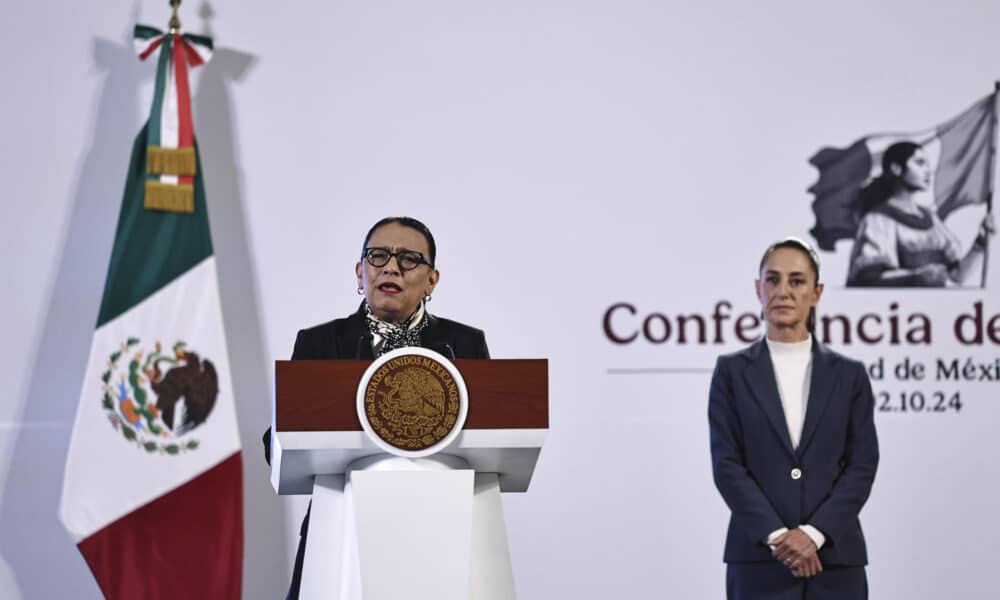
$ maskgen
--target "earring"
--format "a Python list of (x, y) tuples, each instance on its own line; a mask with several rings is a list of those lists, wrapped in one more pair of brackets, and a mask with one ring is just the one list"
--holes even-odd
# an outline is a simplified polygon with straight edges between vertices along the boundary
[(425, 303), (428, 302), (430, 302), (432, 298), (431, 294), (427, 293), (429, 294), (425, 294), (424, 298), (423, 298)]
[(357, 289), (358, 296), (359, 295), (364, 295), (364, 288), (360, 286)]

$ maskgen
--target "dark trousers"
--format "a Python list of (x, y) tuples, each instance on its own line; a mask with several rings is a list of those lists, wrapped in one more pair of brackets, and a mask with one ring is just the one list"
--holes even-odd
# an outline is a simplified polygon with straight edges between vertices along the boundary
[(795, 578), (788, 569), (776, 561), (757, 563), (734, 563), (727, 565), (726, 586), (728, 600), (867, 600), (868, 596), (867, 578), (864, 567), (824, 567), (824, 571), (809, 579)]
[(300, 529), (300, 538), (294, 563), (292, 577), (288, 594), (287, 593), (286, 600), (298, 600), (299, 596), (303, 566), (305, 549), (308, 531), (309, 519), (311, 512), (311, 500)]

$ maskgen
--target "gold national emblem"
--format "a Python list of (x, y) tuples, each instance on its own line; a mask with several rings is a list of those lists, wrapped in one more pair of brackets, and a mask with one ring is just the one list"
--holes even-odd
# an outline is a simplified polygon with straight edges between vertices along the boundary
[(364, 412), (375, 434), (387, 443), (401, 450), (412, 451), (424, 450), (442, 441), (455, 427), (460, 412), (460, 392), (455, 379), (445, 366), (432, 358), (416, 354), (405, 354), (389, 360), (372, 373), (364, 392)]

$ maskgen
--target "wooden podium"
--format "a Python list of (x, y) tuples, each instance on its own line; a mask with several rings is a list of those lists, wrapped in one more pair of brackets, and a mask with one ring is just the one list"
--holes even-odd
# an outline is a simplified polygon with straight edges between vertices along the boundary
[(271, 481), (278, 494), (312, 494), (312, 505), (300, 595), (302, 599), (375, 600), (410, 598), (497, 600), (514, 598), (514, 585), (499, 492), (526, 492), (548, 428), (547, 360), (453, 360), (468, 389), (468, 413), (462, 431), (446, 448), (426, 458), (407, 458), (385, 454), (362, 427), (355, 401), (362, 376), (372, 361), (277, 361), (275, 401), (272, 420)]

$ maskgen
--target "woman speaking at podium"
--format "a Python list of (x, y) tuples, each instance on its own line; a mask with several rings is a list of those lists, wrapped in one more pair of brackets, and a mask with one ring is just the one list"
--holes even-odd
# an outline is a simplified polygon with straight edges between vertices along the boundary
[[(389, 351), (404, 347), (421, 347), (436, 351), (450, 359), (488, 359), (489, 355), (483, 331), (430, 313), (427, 307), (441, 275), (436, 267), (436, 243), (428, 227), (418, 220), (410, 217), (386, 217), (374, 224), (364, 238), (360, 258), (355, 267), (359, 295), (365, 296), (358, 310), (349, 316), (299, 331), (291, 360), (373, 359)], [(298, 598), (309, 520), (309, 512), (303, 521), (288, 598)], [(264, 434), (265, 457), (270, 464), (270, 428)]]

